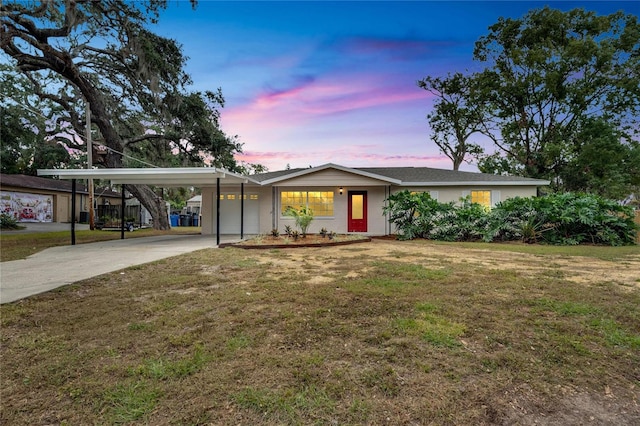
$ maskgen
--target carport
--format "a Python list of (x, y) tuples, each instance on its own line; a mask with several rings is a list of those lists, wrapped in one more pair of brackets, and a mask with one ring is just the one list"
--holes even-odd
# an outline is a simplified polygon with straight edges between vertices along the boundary
[[(108, 180), (114, 185), (122, 185), (122, 198), (121, 217), (124, 218), (124, 210), (125, 186), (141, 184), (162, 187), (181, 187), (185, 186), (206, 187), (215, 187), (217, 192), (216, 213), (216, 244), (220, 244), (220, 193), (221, 179), (226, 184), (240, 184), (241, 194), (244, 194), (244, 185), (249, 182), (257, 183), (248, 177), (222, 169), (213, 167), (199, 167), (197, 168), (123, 168), (101, 169), (38, 169), (38, 176), (52, 176), (72, 181), (72, 201), (71, 244), (75, 246), (76, 184), (77, 179), (95, 179)], [(241, 196), (240, 233), (240, 239), (244, 238), (244, 196)], [(124, 220), (121, 220), (121, 239), (124, 239)]]

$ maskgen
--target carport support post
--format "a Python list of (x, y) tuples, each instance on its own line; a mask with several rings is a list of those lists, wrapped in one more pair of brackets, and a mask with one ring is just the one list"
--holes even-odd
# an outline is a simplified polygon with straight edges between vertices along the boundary
[(219, 245), (220, 243), (220, 178), (217, 178), (216, 185), (216, 244)]
[(72, 179), (72, 189), (71, 212), (71, 244), (74, 245), (76, 244), (75, 226), (76, 204), (76, 179)]
[(121, 209), (120, 213), (121, 217), (121, 239), (124, 239), (125, 221), (125, 216), (124, 218), (125, 212), (125, 186), (126, 185), (122, 184), (121, 191)]
[(244, 183), (241, 183), (241, 216), (240, 233), (241, 241), (244, 237)]

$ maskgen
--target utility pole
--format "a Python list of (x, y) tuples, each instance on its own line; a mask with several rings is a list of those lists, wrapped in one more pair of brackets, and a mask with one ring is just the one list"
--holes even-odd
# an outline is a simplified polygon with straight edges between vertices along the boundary
[[(92, 169), (92, 147), (91, 124), (91, 116), (90, 105), (88, 101), (86, 103), (86, 130), (87, 152), (87, 167), (89, 170)], [(89, 178), (88, 181), (89, 203), (89, 220), (90, 230), (95, 230), (94, 204), (94, 190), (93, 179)]]

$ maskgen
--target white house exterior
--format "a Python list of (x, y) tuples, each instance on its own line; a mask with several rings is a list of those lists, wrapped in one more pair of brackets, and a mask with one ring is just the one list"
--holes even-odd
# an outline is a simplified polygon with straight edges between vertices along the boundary
[(219, 195), (217, 186), (202, 186), (202, 234), (215, 234), (219, 223), (219, 234), (263, 234), (277, 228), (281, 233), (288, 224), (294, 229), (294, 219), (283, 214), (288, 205), (295, 208), (308, 207), (314, 212), (314, 219), (309, 229), (309, 233), (317, 233), (322, 228), (339, 233), (359, 233), (367, 235), (387, 235), (395, 232), (382, 211), (388, 195), (401, 191), (429, 192), (432, 197), (442, 202), (458, 201), (462, 197), (471, 196), (473, 201), (492, 206), (503, 200), (517, 196), (528, 197), (536, 195), (538, 187), (548, 185), (549, 181), (536, 179), (417, 167), (350, 168), (334, 164), (327, 164), (318, 167), (303, 169), (294, 169), (249, 176), (245, 184), (221, 183)]

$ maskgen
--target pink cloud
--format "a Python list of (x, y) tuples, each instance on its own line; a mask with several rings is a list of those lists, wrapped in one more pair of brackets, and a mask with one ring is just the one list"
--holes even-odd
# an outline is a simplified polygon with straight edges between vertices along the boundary
[(249, 103), (226, 109), (223, 115), (223, 120), (229, 132), (243, 134), (240, 130), (233, 130), (259, 125), (262, 129), (267, 130), (295, 123), (301, 125), (306, 121), (316, 119), (324, 115), (341, 113), (368, 108), (386, 106), (411, 101), (423, 100), (426, 102), (433, 95), (412, 85), (400, 86), (386, 86), (380, 81), (370, 78), (354, 75), (330, 82), (324, 81), (309, 81), (286, 90), (265, 92), (259, 94)]

